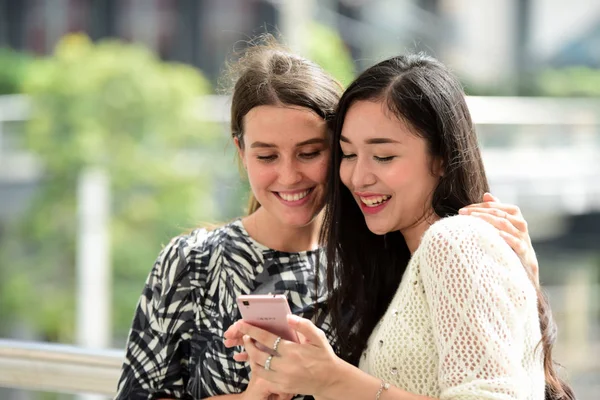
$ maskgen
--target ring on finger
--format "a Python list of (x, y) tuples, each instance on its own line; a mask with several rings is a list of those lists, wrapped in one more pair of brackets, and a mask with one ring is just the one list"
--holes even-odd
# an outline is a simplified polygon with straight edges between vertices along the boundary
[(278, 347), (282, 338), (279, 336), (278, 336), (275, 341), (272, 348), (273, 350), (273, 351), (277, 352), (278, 351)]
[(271, 362), (273, 358), (273, 355), (270, 355), (266, 360), (265, 362), (264, 369), (268, 371), (271, 370)]

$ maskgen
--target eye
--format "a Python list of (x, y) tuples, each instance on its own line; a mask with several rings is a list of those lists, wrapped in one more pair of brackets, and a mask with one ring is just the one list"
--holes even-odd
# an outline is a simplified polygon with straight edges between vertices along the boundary
[(316, 152), (305, 153), (301, 153), (298, 155), (302, 158), (307, 159), (312, 159), (318, 157), (321, 153), (321, 151), (314, 151)]
[(268, 155), (266, 156), (257, 156), (256, 158), (260, 161), (266, 162), (270, 162), (274, 161), (277, 157), (276, 155)]
[(343, 158), (341, 159), (352, 159), (356, 157), (356, 155), (354, 154), (348, 154), (342, 153), (341, 157)]
[(376, 161), (384, 163), (392, 160), (397, 157), (396, 156), (382, 157), (374, 156), (374, 158)]

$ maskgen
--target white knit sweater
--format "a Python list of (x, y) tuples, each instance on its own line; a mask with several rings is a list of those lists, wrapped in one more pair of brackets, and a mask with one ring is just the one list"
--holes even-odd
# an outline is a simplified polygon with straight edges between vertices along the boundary
[(471, 216), (456, 216), (439, 220), (427, 230), (409, 264), (390, 306), (372, 333), (360, 362), (360, 369), (408, 392), (437, 398), (458, 400), (491, 399), (497, 400), (512, 399), (542, 400), (544, 396), (544, 376), (541, 345), (536, 347), (541, 338), (535, 289), (519, 259), (490, 224)]

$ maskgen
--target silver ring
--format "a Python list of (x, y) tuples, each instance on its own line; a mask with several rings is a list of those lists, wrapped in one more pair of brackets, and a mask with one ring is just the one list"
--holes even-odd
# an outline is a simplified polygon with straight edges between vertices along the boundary
[(272, 368), (270, 368), (271, 361), (273, 357), (273, 355), (270, 355), (266, 360), (265, 362), (264, 369), (268, 371)]
[(278, 349), (278, 347), (282, 338), (279, 336), (278, 336), (275, 341), (273, 345), (273, 349), (276, 353)]

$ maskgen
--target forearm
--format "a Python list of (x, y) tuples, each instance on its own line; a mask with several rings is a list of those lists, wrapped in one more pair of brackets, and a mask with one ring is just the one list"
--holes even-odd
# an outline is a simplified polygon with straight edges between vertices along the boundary
[[(329, 386), (321, 395), (315, 396), (315, 400), (333, 400), (348, 399), (375, 400), (378, 392), (381, 386), (382, 381), (376, 377), (372, 376), (349, 364), (344, 363), (339, 366), (336, 379), (334, 384)], [(413, 394), (390, 385), (389, 390), (385, 390), (381, 393), (380, 400), (436, 400), (430, 397)]]

